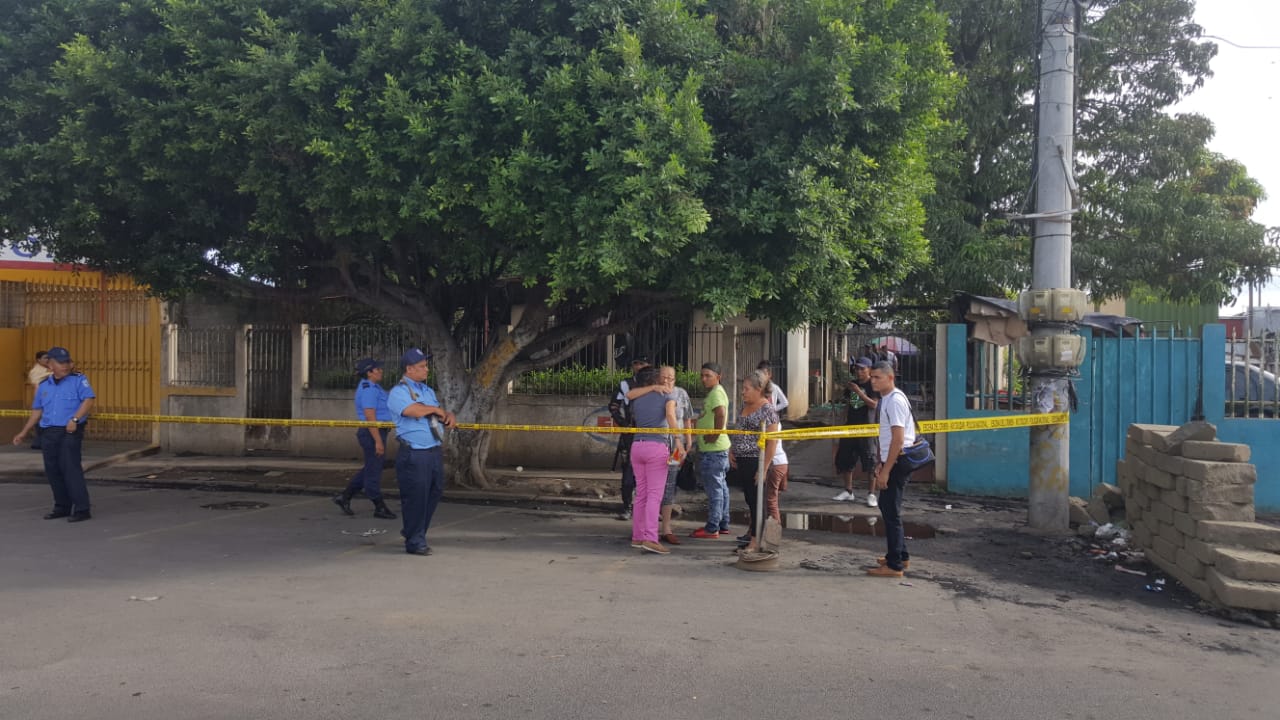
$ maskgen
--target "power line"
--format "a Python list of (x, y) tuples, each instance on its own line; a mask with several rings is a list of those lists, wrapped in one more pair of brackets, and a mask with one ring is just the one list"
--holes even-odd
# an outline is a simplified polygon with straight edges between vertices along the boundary
[(1268, 45), (1243, 45), (1219, 36), (1208, 34), (1203, 34), (1198, 37), (1209, 39), (1217, 40), (1239, 49), (1254, 50), (1280, 50), (1280, 46)]

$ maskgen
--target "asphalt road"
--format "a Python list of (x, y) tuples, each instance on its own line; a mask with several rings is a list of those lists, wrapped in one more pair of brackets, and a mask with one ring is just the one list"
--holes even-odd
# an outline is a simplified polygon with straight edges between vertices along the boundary
[[(914, 546), (919, 572), (904, 583), (859, 576), (856, 569), (880, 549), (876, 539), (805, 533), (788, 534), (784, 570), (748, 574), (733, 568), (729, 542), (689, 541), (665, 558), (630, 550), (629, 527), (606, 516), (443, 504), (429, 538), (437, 554), (424, 558), (403, 554), (394, 523), (363, 516), (346, 520), (325, 497), (94, 486), (95, 519), (78, 525), (40, 519), (50, 504), (47, 487), (0, 484), (0, 716), (3, 720), (253, 718), (716, 718), (1260, 718), (1275, 719), (1280, 702), (1280, 633), (1123, 597), (1078, 595), (1067, 602), (1054, 587), (989, 578), (988, 592), (963, 591), (928, 571), (931, 539)], [(839, 561), (831, 573), (800, 569), (798, 560), (821, 556)], [(203, 508), (231, 501), (266, 507)]]

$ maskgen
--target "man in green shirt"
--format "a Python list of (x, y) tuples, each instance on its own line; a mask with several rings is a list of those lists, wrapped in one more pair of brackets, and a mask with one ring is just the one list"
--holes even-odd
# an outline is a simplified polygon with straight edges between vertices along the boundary
[[(730, 440), (727, 434), (710, 432), (698, 436), (699, 462), (699, 474), (708, 498), (707, 525), (694, 531), (690, 537), (705, 539), (717, 539), (720, 534), (729, 532), (729, 493), (725, 479), (729, 468), (728, 455)], [(708, 392), (702, 413), (696, 424), (696, 429), (713, 431), (727, 428), (728, 412), (728, 397), (721, 384), (722, 369), (717, 362), (707, 362), (702, 366), (701, 379)]]

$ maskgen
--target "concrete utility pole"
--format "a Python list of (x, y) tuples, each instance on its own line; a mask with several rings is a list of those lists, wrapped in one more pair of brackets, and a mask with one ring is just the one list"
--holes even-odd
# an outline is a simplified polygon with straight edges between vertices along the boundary
[[(1069, 409), (1068, 376), (1079, 363), (1066, 355), (1075, 342), (1063, 336), (1076, 337), (1074, 324), (1086, 302), (1082, 295), (1060, 292), (1071, 288), (1072, 217), (1076, 193), (1073, 166), (1075, 75), (1075, 7), (1072, 0), (1042, 0), (1042, 41), (1040, 59), (1035, 215), (1032, 289), (1020, 303), (1032, 329), (1022, 357), (1031, 370), (1031, 396), (1036, 413), (1065, 412)], [(1064, 424), (1030, 428), (1029, 527), (1050, 532), (1069, 529), (1069, 427)], [(1081, 358), (1084, 349), (1076, 344)]]

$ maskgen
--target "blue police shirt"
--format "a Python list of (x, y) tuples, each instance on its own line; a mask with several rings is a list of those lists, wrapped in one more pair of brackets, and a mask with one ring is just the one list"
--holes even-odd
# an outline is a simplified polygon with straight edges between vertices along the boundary
[(367, 421), (364, 409), (374, 409), (376, 420), (382, 422), (392, 421), (393, 417), (388, 406), (388, 393), (381, 385), (367, 379), (360, 382), (356, 392), (354, 402), (355, 406), (356, 420)]
[(39, 422), (39, 427), (63, 427), (69, 423), (84, 400), (88, 398), (96, 398), (88, 379), (81, 373), (71, 373), (58, 382), (52, 374), (41, 382), (36, 391), (32, 407), (43, 412)]
[(393, 417), (399, 442), (413, 449), (429, 449), (440, 445), (440, 441), (436, 439), (430, 428), (430, 417), (413, 418), (404, 416), (403, 411), (416, 402), (439, 408), (439, 403), (433, 389), (424, 384), (404, 379), (389, 392), (388, 405)]

